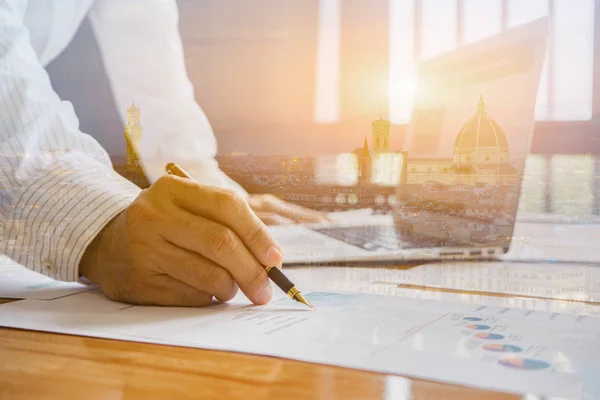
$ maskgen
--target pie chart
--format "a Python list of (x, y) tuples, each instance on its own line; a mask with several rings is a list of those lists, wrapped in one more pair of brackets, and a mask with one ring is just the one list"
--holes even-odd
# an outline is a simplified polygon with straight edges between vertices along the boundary
[(517, 353), (522, 351), (522, 348), (521, 348), (517, 346), (505, 344), (486, 344), (482, 346), (482, 348), (489, 351), (498, 352), (506, 352)]
[(477, 338), (487, 340), (500, 340), (504, 339), (504, 336), (499, 334), (493, 333), (478, 333), (474, 335)]
[(548, 368), (550, 367), (550, 364), (544, 361), (532, 359), (524, 358), (511, 358), (499, 360), (499, 363), (504, 366), (510, 368), (522, 370), (538, 370)]
[(468, 327), (466, 328), (477, 330), (485, 330), (490, 329), (490, 327), (486, 325), (474, 324), (470, 324), (465, 326)]
[(463, 320), (474, 322), (482, 321), (482, 318), (476, 317), (464, 317)]

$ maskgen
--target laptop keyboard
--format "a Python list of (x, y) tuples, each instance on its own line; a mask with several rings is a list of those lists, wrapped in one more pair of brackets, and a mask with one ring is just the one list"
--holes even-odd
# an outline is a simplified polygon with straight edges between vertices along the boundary
[(412, 237), (410, 241), (406, 237), (397, 232), (393, 225), (362, 225), (364, 226), (342, 227), (331, 227), (313, 228), (313, 230), (327, 236), (368, 251), (389, 250), (396, 250), (408, 248), (435, 247), (440, 245), (438, 240), (427, 238), (416, 240)]

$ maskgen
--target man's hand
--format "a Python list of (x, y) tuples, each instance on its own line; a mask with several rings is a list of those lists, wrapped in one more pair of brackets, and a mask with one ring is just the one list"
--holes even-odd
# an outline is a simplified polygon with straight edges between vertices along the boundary
[(299, 223), (319, 223), (330, 221), (325, 213), (320, 212), (306, 208), (290, 203), (284, 201), (272, 195), (265, 194), (263, 195), (251, 195), (248, 200), (249, 205), (256, 213), (259, 218), (267, 225), (277, 225)]
[(240, 288), (254, 304), (267, 304), (272, 296), (272, 288), (264, 268), (267, 265), (280, 265), (282, 261), (281, 249), (243, 197), (230, 190), (201, 185), (191, 180), (166, 175), (157, 180), (151, 187), (143, 191), (127, 209), (113, 219), (93, 241), (87, 249), (80, 264), (80, 273), (99, 286), (110, 299), (131, 303), (173, 306), (207, 306), (214, 297), (222, 302), (232, 299)]

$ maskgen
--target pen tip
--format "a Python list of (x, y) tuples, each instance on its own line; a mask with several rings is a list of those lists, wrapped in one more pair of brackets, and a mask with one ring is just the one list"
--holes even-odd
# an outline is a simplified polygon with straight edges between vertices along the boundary
[(312, 304), (300, 293), (297, 293), (294, 297), (297, 301), (309, 307), (313, 310), (316, 311), (316, 310)]

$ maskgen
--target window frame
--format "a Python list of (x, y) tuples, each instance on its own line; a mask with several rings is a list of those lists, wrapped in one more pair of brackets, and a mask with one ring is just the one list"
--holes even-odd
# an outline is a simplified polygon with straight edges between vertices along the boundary
[[(593, 75), (592, 118), (587, 121), (536, 121), (533, 135), (531, 152), (538, 154), (600, 154), (600, 20), (599, 16), (600, 8), (600, 0), (594, 0), (594, 24)], [(550, 14), (553, 9), (552, 4), (554, 0), (550, 0)], [(508, 4), (508, 0), (503, 0), (504, 4)]]
[[(592, 118), (587, 121), (535, 121), (534, 132), (532, 142), (531, 153), (540, 154), (600, 154), (600, 20), (599, 16), (600, 10), (600, 0), (594, 0), (594, 24), (593, 75)], [(420, 56), (422, 43), (421, 32), (421, 23), (422, 9), (421, 2), (417, 0), (415, 4), (414, 13), (415, 27), (414, 46), (416, 58)], [(464, 4), (464, 0), (457, 0), (457, 30), (456, 34), (458, 45), (462, 44), (464, 31), (462, 17)], [(506, 29), (508, 25), (508, 0), (501, 0), (502, 8), (501, 23), (502, 29)], [(552, 17), (554, 0), (548, 0), (550, 17)], [(550, 63), (548, 76), (552, 76), (552, 67)], [(549, 89), (551, 94), (553, 85), (551, 81)]]

